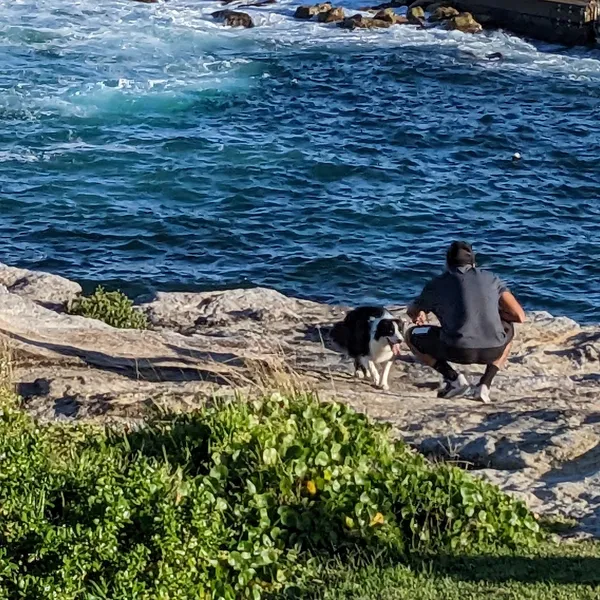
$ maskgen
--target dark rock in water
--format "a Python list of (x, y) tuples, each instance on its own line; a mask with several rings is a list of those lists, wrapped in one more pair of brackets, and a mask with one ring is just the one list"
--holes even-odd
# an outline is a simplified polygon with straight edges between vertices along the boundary
[(435, 12), (438, 8), (443, 7), (451, 6), (451, 2), (445, 1), (447, 2), (438, 2), (431, 4), (427, 7), (427, 11), (431, 13)]
[(317, 20), (322, 23), (329, 23), (342, 21), (345, 17), (343, 8), (339, 7), (338, 8), (334, 8), (326, 12), (321, 12), (317, 14)]
[(482, 31), (482, 26), (476, 21), (471, 13), (465, 12), (448, 20), (447, 25), (447, 30), (456, 30), (468, 33), (478, 33)]
[(211, 16), (216, 19), (223, 19), (225, 26), (251, 28), (255, 26), (250, 16), (246, 13), (234, 11), (226, 9), (214, 12)]
[(259, 1), (251, 3), (238, 6), (237, 8), (262, 7), (268, 5), (275, 4), (277, 0), (259, 0)]
[(474, 52), (469, 50), (460, 50), (459, 52), (461, 56), (468, 57), (480, 61), (485, 59), (490, 61), (499, 60), (504, 60), (504, 56), (501, 52), (496, 52), (488, 54), (484, 57), (482, 57)]
[(390, 2), (386, 2), (375, 6), (360, 7), (358, 10), (366, 12), (369, 11), (375, 12), (389, 8), (393, 8), (402, 7), (407, 5), (407, 0), (391, 0)]
[(407, 15), (408, 23), (420, 25), (424, 27), (425, 25), (425, 13), (423, 7), (414, 7), (408, 9)]
[(430, 6), (434, 4), (433, 0), (416, 0), (408, 3), (408, 10), (410, 13), (411, 9), (420, 8), (424, 10), (428, 10), (431, 11)]
[(395, 13), (392, 8), (387, 8), (382, 10), (375, 14), (374, 19), (376, 20), (387, 21), (393, 24), (404, 24), (408, 23), (408, 19)]
[(452, 7), (448, 6), (440, 6), (433, 11), (429, 18), (429, 22), (435, 22), (444, 21), (457, 16), (460, 14), (458, 10)]
[(393, 24), (389, 21), (385, 21), (380, 19), (376, 19), (368, 17), (364, 17), (360, 14), (356, 14), (338, 23), (338, 26), (344, 29), (352, 30), (356, 28), (366, 29), (379, 28), (388, 28)]
[(326, 2), (310, 6), (308, 5), (304, 5), (297, 8), (294, 14), (294, 18), (299, 19), (309, 19), (318, 14), (331, 11), (333, 8), (332, 3)]

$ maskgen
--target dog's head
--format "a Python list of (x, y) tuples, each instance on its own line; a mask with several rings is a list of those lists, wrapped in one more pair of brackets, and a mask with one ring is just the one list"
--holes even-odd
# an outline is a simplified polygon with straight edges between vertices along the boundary
[(405, 327), (404, 323), (401, 319), (385, 318), (378, 321), (374, 334), (374, 339), (377, 340), (386, 339), (394, 355), (400, 355), (401, 345), (404, 339), (404, 331)]

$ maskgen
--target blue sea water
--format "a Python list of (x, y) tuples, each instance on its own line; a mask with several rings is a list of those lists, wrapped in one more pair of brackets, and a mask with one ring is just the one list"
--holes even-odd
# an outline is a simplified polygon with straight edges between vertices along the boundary
[[(266, 284), (286, 293), (325, 301), (401, 303), (410, 300), (427, 278), (441, 270), (445, 245), (456, 237), (474, 242), (481, 263), (505, 278), (528, 309), (542, 309), (590, 323), (600, 320), (600, 50), (537, 45), (502, 32), (473, 35), (403, 26), (383, 31), (347, 32), (333, 26), (293, 21), (294, 4), (285, 0), (269, 7), (248, 9), (258, 26), (248, 31), (224, 28), (209, 16), (220, 4), (198, 0), (172, 0), (151, 5), (124, 0), (18, 0), (0, 5), (0, 262), (54, 272), (83, 282), (88, 288), (101, 281), (135, 295), (155, 289), (205, 289)], [(503, 61), (485, 60), (491, 52), (503, 52)], [(517, 164), (510, 159), (517, 150), (524, 156)], [(358, 0), (347, 0), (342, 6), (359, 7)]]

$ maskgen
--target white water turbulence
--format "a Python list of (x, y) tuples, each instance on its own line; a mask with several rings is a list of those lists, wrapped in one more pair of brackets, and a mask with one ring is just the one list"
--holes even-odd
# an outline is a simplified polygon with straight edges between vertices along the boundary
[[(32, 116), (64, 111), (82, 117), (100, 112), (120, 112), (185, 110), (192, 104), (196, 95), (215, 90), (246, 88), (264, 74), (260, 64), (243, 56), (258, 53), (287, 53), (315, 48), (336, 52), (358, 48), (431, 47), (441, 61), (483, 61), (489, 53), (500, 52), (505, 57), (502, 62), (488, 62), (486, 69), (517, 69), (523, 72), (559, 74), (572, 80), (598, 80), (600, 76), (600, 51), (548, 52), (549, 46), (536, 47), (526, 41), (502, 32), (476, 36), (439, 29), (421, 30), (413, 26), (394, 27), (383, 31), (343, 31), (334, 26), (294, 20), (292, 16), (297, 3), (285, 0), (271, 6), (244, 8), (257, 24), (252, 30), (224, 28), (210, 16), (222, 7), (222, 3), (184, 0), (147, 4), (126, 0), (109, 0), (100, 4), (89, 0), (74, 2), (59, 0), (24, 0), (5, 4), (1, 7), (0, 47), (21, 57), (21, 70), (11, 67), (8, 80), (4, 82), (0, 109), (7, 112), (23, 112)], [(351, 14), (366, 3), (361, 0), (347, 0), (341, 4)], [(24, 69), (32, 54), (40, 60), (34, 74)]]

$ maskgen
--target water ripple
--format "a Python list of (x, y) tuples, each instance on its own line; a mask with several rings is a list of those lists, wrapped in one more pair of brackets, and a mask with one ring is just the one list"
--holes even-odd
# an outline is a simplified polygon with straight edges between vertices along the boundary
[[(0, 38), (4, 70), (0, 94), (0, 261), (57, 272), (92, 285), (100, 280), (135, 294), (154, 289), (199, 289), (256, 284), (273, 286), (287, 293), (333, 302), (408, 302), (426, 278), (441, 269), (444, 245), (456, 236), (474, 240), (482, 263), (505, 277), (529, 309), (548, 309), (584, 321), (600, 322), (600, 162), (600, 51), (535, 45), (501, 32), (476, 36), (402, 26), (381, 32), (344, 32), (332, 27), (293, 21), (291, 1), (251, 11), (258, 26), (249, 31), (233, 31), (215, 24), (209, 15), (218, 3), (182, 0), (146, 5), (124, 0), (105, 1), (24, 0), (1, 7)], [(504, 61), (485, 61), (490, 52), (503, 52)], [(510, 159), (517, 149), (525, 158), (516, 164)]]

